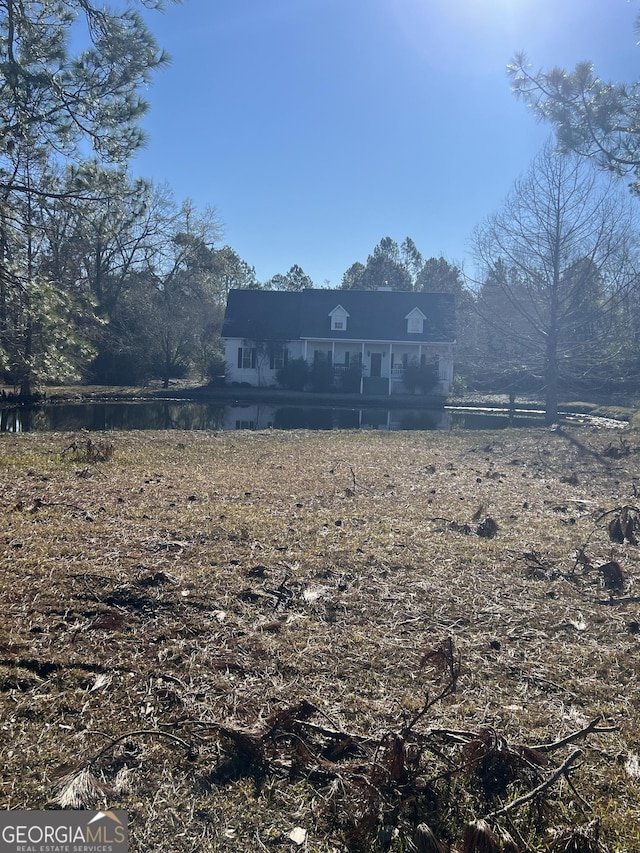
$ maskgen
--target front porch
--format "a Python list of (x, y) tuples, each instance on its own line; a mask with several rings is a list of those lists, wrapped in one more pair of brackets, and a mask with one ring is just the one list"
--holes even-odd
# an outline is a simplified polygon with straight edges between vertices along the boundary
[(453, 351), (450, 345), (372, 342), (320, 341), (306, 340), (304, 344), (304, 358), (310, 364), (324, 363), (331, 366), (335, 384), (339, 387), (349, 385), (350, 389), (366, 395), (386, 395), (431, 392), (444, 395), (449, 393), (453, 379)]

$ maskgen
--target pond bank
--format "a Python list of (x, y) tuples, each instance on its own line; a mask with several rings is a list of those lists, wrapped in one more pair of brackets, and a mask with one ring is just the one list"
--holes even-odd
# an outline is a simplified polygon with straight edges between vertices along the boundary
[[(47, 388), (43, 395), (26, 401), (11, 393), (11, 388), (3, 388), (0, 407), (33, 406), (68, 403), (113, 402), (127, 402), (157, 400), (173, 400), (228, 404), (261, 404), (345, 408), (437, 410), (448, 409), (505, 412), (540, 412), (543, 408), (543, 401), (529, 397), (511, 403), (507, 394), (490, 394), (472, 393), (444, 399), (441, 395), (405, 395), (377, 396), (350, 394), (299, 392), (280, 389), (230, 386), (201, 385), (190, 382), (175, 382), (167, 390), (158, 384), (143, 386), (58, 386)], [(633, 404), (622, 405), (612, 402), (565, 401), (559, 405), (563, 415), (588, 415), (630, 422), (638, 410)]]

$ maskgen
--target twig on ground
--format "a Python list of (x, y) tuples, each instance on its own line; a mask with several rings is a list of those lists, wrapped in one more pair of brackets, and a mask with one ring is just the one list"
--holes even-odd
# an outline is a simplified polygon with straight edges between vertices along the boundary
[(561, 776), (565, 775), (568, 769), (576, 760), (582, 756), (583, 751), (579, 749), (573, 752), (554, 772), (549, 778), (526, 794), (519, 797), (497, 810), (485, 816), (485, 820), (492, 820), (515, 809), (529, 802), (545, 791), (555, 783)]
[(115, 746), (126, 739), (143, 736), (147, 736), (165, 738), (173, 741), (184, 747), (188, 753), (193, 753), (193, 745), (178, 736), (166, 731), (155, 729), (145, 729), (141, 730), (133, 730), (125, 733), (117, 737), (113, 737), (107, 733), (90, 730), (86, 734), (96, 734), (110, 739), (110, 743), (108, 744), (93, 757), (89, 763), (91, 765), (95, 764), (105, 754)]
[(529, 748), (537, 752), (545, 753), (554, 751), (576, 741), (586, 737), (590, 734), (595, 733), (610, 733), (619, 731), (619, 726), (599, 726), (603, 719), (601, 715), (592, 720), (586, 727), (563, 738), (550, 744), (536, 745)]

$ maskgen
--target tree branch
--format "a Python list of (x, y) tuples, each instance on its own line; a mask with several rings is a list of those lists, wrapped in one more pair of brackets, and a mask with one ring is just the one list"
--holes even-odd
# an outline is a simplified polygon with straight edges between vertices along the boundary
[(485, 820), (490, 820), (505, 814), (514, 809), (529, 802), (534, 799), (554, 784), (557, 779), (566, 774), (567, 770), (576, 760), (582, 756), (582, 750), (579, 749), (574, 751), (552, 775), (548, 779), (526, 794), (517, 798), (496, 811), (486, 815)]
[(584, 728), (550, 744), (542, 745), (537, 745), (530, 747), (532, 750), (545, 753), (553, 751), (583, 738), (593, 733), (611, 733), (619, 730), (619, 726), (602, 726), (598, 725), (602, 722), (603, 718), (601, 715), (594, 719)]

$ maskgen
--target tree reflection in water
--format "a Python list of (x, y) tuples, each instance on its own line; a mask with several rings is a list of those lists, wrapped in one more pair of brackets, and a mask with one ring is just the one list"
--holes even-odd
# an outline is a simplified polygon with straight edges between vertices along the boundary
[(289, 430), (302, 429), (321, 430), (344, 429), (407, 430), (495, 429), (511, 426), (538, 426), (542, 424), (540, 416), (533, 413), (483, 412), (449, 409), (427, 410), (412, 410), (377, 408), (360, 409), (343, 407), (297, 406), (282, 406), (247, 403), (228, 404), (181, 401), (154, 400), (137, 402), (88, 402), (0, 408), (0, 432), (148, 430), (208, 430), (219, 431), (276, 429)]

